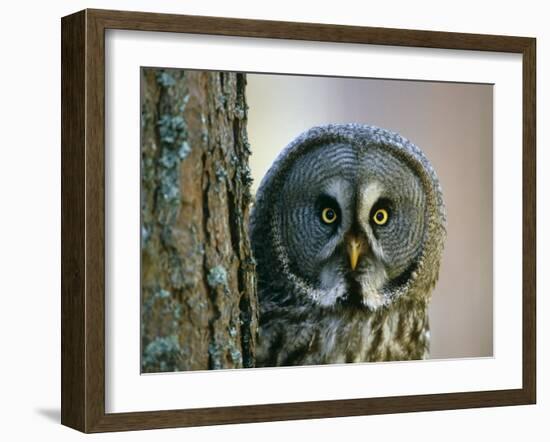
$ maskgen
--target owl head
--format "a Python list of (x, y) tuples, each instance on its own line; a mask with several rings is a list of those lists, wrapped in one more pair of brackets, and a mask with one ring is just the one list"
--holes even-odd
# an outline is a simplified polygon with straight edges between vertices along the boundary
[(437, 279), (445, 235), (445, 210), (440, 185), (434, 170), (420, 149), (396, 133), (370, 126), (355, 124), (317, 126), (299, 136), (282, 151), (262, 181), (258, 191), (251, 218), (251, 240), (257, 264), (260, 297), (279, 296), (278, 302), (311, 302), (323, 307), (344, 305), (373, 311), (388, 306), (404, 296), (428, 297)]

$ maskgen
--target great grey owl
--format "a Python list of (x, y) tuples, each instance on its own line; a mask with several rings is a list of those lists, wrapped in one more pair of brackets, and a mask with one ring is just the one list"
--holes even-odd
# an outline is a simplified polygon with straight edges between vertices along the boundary
[(250, 235), (257, 268), (260, 321), (256, 367), (420, 359), (427, 357), (429, 348), (428, 306), (432, 289), (437, 281), (446, 232), (446, 215), (439, 181), (434, 170), (420, 149), (397, 134), (380, 128), (357, 124), (317, 126), (300, 135), (283, 150), (261, 182), (251, 216)]

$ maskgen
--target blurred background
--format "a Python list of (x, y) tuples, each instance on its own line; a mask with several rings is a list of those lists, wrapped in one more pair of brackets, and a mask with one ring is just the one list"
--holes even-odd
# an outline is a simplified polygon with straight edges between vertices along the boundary
[(492, 231), (492, 151), (493, 85), (389, 80), (255, 74), (248, 74), (247, 97), (249, 108), (248, 134), (253, 153), (249, 161), (254, 179), (253, 192), (279, 152), (302, 131), (319, 124), (358, 122), (377, 126), (398, 132), (423, 150), (436, 170), (442, 185), (448, 216), (448, 234), (439, 281), (434, 292), (430, 309), (431, 359), (493, 356)]

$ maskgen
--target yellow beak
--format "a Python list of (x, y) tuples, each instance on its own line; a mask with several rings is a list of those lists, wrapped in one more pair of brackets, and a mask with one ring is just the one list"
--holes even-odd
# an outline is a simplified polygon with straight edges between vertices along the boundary
[(350, 260), (350, 266), (352, 270), (355, 270), (360, 256), (363, 251), (363, 247), (362, 242), (353, 237), (348, 240), (348, 252)]

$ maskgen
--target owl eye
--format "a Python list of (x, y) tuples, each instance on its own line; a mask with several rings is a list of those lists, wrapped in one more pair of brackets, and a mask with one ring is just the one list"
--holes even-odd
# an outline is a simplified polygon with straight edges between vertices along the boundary
[(388, 216), (388, 211), (385, 209), (381, 208), (377, 210), (376, 210), (372, 218), (375, 224), (382, 226), (383, 225), (387, 223), (389, 215)]
[(329, 207), (327, 207), (322, 210), (321, 217), (323, 222), (327, 224), (331, 224), (335, 222), (337, 219), (337, 214), (335, 210)]

